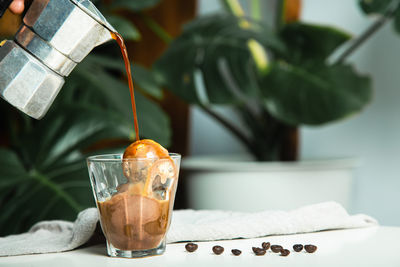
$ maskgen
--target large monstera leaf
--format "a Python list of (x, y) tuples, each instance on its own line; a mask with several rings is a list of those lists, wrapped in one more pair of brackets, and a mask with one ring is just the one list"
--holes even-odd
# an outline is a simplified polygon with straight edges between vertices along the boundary
[(35, 126), (33, 130), (22, 133), (13, 150), (0, 148), (0, 207), (2, 211), (0, 215), (0, 236), (25, 231), (34, 223), (41, 220), (54, 219), (61, 219), (74, 220), (79, 211), (94, 204), (87, 172), (84, 150), (96, 142), (105, 138), (128, 138), (132, 127), (116, 113), (102, 110), (93, 106), (77, 105), (60, 105)]
[(346, 117), (352, 114), (359, 112), (371, 99), (371, 82), (368, 77), (357, 74), (353, 68), (347, 65), (336, 65), (328, 67), (323, 65), (315, 66), (313, 68), (306, 69), (280, 61), (271, 68), (271, 72), (262, 79), (264, 99), (265, 106), (271, 115), (284, 122), (293, 125), (305, 124), (306, 125), (317, 125), (322, 124)]
[(286, 24), (281, 33), (282, 38), (288, 46), (288, 53), (281, 59), (272, 64), (270, 74), (259, 76), (260, 86), (263, 93), (265, 106), (271, 115), (284, 122), (293, 125), (318, 125), (344, 118), (361, 110), (371, 99), (372, 89), (369, 77), (360, 75), (351, 67), (347, 65), (328, 65), (327, 59), (336, 49), (350, 38), (348, 34), (332, 27), (300, 23)]
[[(163, 82), (165, 82), (171, 91), (190, 103), (209, 103), (222, 104), (239, 102), (234, 90), (228, 79), (233, 79), (241, 94), (254, 96), (257, 88), (253, 86), (254, 78), (254, 71), (249, 49), (245, 45), (250, 39), (254, 39), (269, 49), (283, 52), (284, 46), (280, 41), (268, 28), (249, 21), (244, 21), (233, 16), (225, 15), (213, 15), (200, 18), (190, 23), (185, 27), (182, 35), (172, 42), (167, 51), (155, 65), (155, 71)], [(199, 80), (204, 81), (205, 88), (204, 92), (199, 92), (197, 86)]]
[(300, 65), (312, 65), (316, 63), (323, 62), (332, 54), (335, 49), (351, 38), (352, 36), (338, 29), (328, 26), (299, 23), (291, 23), (285, 25), (281, 31), (280, 35), (288, 47), (286, 55), (281, 55), (288, 61)]

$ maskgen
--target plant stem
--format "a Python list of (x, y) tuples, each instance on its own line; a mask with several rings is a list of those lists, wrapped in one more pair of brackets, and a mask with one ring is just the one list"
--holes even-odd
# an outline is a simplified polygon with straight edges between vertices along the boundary
[(258, 20), (257, 21), (261, 19), (261, 9), (260, 0), (251, 0), (251, 16), (254, 20)]
[(245, 135), (245, 134), (241, 132), (238, 128), (221, 116), (207, 107), (203, 105), (197, 105), (202, 108), (202, 110), (219, 122), (238, 138), (247, 148), (251, 154), (254, 154), (254, 149), (252, 144)]
[(238, 18), (239, 18), (239, 26), (244, 29), (248, 29), (250, 27), (250, 23), (249, 22), (245, 17), (246, 14), (245, 13), (243, 9), (238, 0), (222, 0), (222, 3), (225, 7), (230, 13)]
[(222, 5), (232, 14), (238, 17), (241, 17), (245, 15), (244, 11), (240, 4), (238, 0), (221, 0)]
[(399, 7), (399, 3), (398, 0), (395, 0), (391, 2), (386, 11), (368, 28), (358, 37), (352, 41), (352, 43), (338, 58), (334, 64), (338, 64), (342, 63), (346, 59), (359, 47), (373, 35), (388, 21), (394, 16), (396, 12)]
[(275, 28), (277, 32), (281, 29), (284, 24), (285, 20), (285, 12), (286, 0), (276, 0), (276, 5), (275, 24)]
[(143, 20), (148, 27), (163, 41), (167, 44), (169, 44), (173, 39), (170, 34), (165, 31), (153, 18), (143, 13), (140, 13), (140, 15)]

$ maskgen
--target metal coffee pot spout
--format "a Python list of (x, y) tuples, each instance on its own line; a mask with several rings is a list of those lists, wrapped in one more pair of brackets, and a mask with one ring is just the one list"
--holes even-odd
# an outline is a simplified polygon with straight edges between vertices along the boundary
[(47, 112), (64, 83), (64, 77), (68, 76), (77, 64), (87, 56), (93, 48), (112, 39), (110, 32), (116, 31), (89, 0), (34, 0), (23, 18), (23, 24), (12, 40), (3, 41), (0, 45), (0, 96), (17, 108), (31, 117), (38, 119), (42, 118)]

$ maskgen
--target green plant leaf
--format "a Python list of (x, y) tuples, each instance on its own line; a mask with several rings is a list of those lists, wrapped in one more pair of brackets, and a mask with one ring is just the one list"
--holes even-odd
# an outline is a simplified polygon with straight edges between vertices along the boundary
[(4, 148), (0, 148), (0, 193), (1, 191), (0, 198), (0, 209), (9, 198), (9, 197), (13, 192), (14, 188), (18, 187), (21, 184), (29, 180), (29, 176), (25, 171), (24, 167), (19, 160), (17, 155), (13, 152)]
[(299, 23), (292, 23), (288, 24), (285, 24), (281, 32), (281, 37), (287, 45), (287, 54), (284, 56), (288, 62), (291, 62), (304, 65), (305, 64), (314, 64), (317, 62), (323, 62), (333, 53), (335, 49), (350, 39), (351, 35), (333, 27)]
[(162, 89), (159, 85), (159, 84), (154, 74), (149, 70), (140, 65), (136, 64), (135, 64), (132, 69), (133, 77), (135, 84), (139, 86), (145, 93), (157, 99), (162, 99), (163, 96)]
[(120, 16), (112, 15), (106, 17), (108, 21), (117, 31), (119, 33), (123, 36), (125, 40), (130, 40), (135, 41), (140, 40), (141, 36), (140, 33), (132, 22)]
[(157, 5), (160, 1), (161, 0), (114, 0), (111, 5), (111, 9), (127, 9), (133, 11), (139, 11), (151, 8)]
[(273, 116), (282, 121), (292, 125), (317, 125), (337, 120), (361, 111), (371, 99), (372, 92), (370, 79), (368, 77), (359, 75), (349, 66), (345, 65), (323, 66), (315, 66), (313, 70), (308, 70), (286, 63), (280, 62), (274, 66), (269, 74), (263, 77), (262, 81), (266, 107)]
[[(0, 149), (0, 179), (0, 189), (2, 193), (0, 199), (0, 208), (2, 212), (0, 215), (0, 236), (25, 231), (34, 223), (41, 219), (54, 219), (61, 218), (73, 220), (78, 211), (93, 204), (93, 199), (89, 202), (83, 202), (76, 200), (75, 196), (77, 192), (76, 190), (65, 191), (63, 185), (57, 184), (57, 179), (51, 180), (44, 174), (39, 173), (33, 169), (29, 171), (25, 169), (22, 165), (18, 156), (12, 151), (4, 149)], [(89, 180), (86, 173), (85, 181), (81, 180), (82, 176), (68, 175), (69, 181), (83, 181), (79, 186), (79, 190), (84, 191), (85, 195), (91, 195), (89, 184)], [(59, 210), (45, 209), (51, 199), (53, 203), (59, 205)], [(61, 216), (55, 216), (55, 213), (61, 214)], [(85, 165), (83, 169), (86, 171)]]
[(389, 5), (392, 1), (393, 0), (359, 0), (359, 4), (361, 9), (364, 13), (369, 14), (384, 13)]
[[(49, 166), (53, 165), (62, 158), (67, 158), (69, 154), (93, 144), (94, 143), (103, 139), (122, 138), (128, 139), (132, 130), (131, 125), (123, 118), (116, 113), (111, 111), (106, 111), (92, 106), (74, 105), (65, 105), (45, 118), (41, 121), (33, 134), (39, 138), (34, 142), (41, 149), (34, 149), (37, 151), (36, 160), (36, 169), (41, 170), (45, 169)], [(60, 112), (64, 112), (69, 115), (63, 121)], [(83, 116), (80, 114), (86, 114)]]
[(165, 147), (169, 147), (172, 134), (170, 130), (170, 122), (168, 117), (157, 104), (153, 101), (147, 98), (138, 91), (135, 95), (136, 100), (138, 117), (141, 136), (143, 138), (147, 138), (155, 140), (163, 146)]
[[(136, 65), (131, 65), (133, 80), (135, 84), (135, 89), (140, 89), (146, 94), (151, 96), (157, 99), (161, 99), (163, 95), (162, 90), (156, 77), (157, 76), (152, 73), (153, 72), (138, 64), (134, 64)], [(126, 74), (125, 66), (121, 56), (121, 59), (112, 58), (108, 56), (94, 55), (88, 55), (88, 56), (84, 63), (88, 65), (85, 69), (92, 69), (96, 66), (101, 66), (105, 69), (121, 71), (119, 72)]]
[[(209, 103), (223, 104), (242, 101), (236, 95), (257, 95), (257, 89), (254, 85), (254, 63), (247, 45), (248, 40), (255, 40), (267, 49), (284, 51), (285, 47), (280, 41), (267, 27), (263, 27), (259, 24), (248, 21), (247, 27), (242, 27), (239, 19), (229, 15), (212, 15), (197, 19), (186, 26), (181, 36), (174, 40), (164, 55), (155, 64), (154, 71), (161, 81), (175, 94), (190, 103), (200, 103), (205, 104)], [(199, 81), (203, 80), (205, 87), (204, 93), (199, 90)]]
[(396, 11), (394, 19), (394, 27), (398, 34), (399, 32), (400, 34), (400, 9), (399, 7)]
[[(185, 36), (188, 39), (195, 39), (197, 44), (203, 44), (208, 41), (212, 41), (217, 37), (218, 41), (226, 40), (230, 42), (233, 40), (239, 40), (246, 41), (250, 39), (255, 39), (263, 45), (274, 51), (284, 52), (286, 48), (285, 45), (279, 37), (271, 30), (269, 26), (257, 21), (254, 21), (248, 18), (238, 18), (234, 16), (226, 14), (215, 14), (201, 17), (185, 25), (184, 30), (181, 36)], [(243, 24), (243, 19), (247, 22), (244, 26)]]
[[(88, 81), (88, 87), (102, 94), (105, 98), (110, 106), (124, 116), (124, 119), (130, 122), (132, 127), (131, 138), (134, 137), (133, 126), (133, 118), (131, 105), (129, 88), (127, 84), (103, 71), (98, 70), (95, 74), (91, 68), (84, 68), (79, 71), (80, 78)], [(168, 147), (171, 134), (169, 124), (169, 120), (166, 114), (152, 101), (146, 98), (136, 89), (135, 94), (140, 130), (141, 138), (148, 138), (153, 139), (163, 145)]]

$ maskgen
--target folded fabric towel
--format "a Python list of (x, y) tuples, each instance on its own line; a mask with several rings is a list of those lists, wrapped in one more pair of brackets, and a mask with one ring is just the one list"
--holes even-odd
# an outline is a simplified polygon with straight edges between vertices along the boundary
[(264, 236), (313, 232), (334, 229), (362, 228), (379, 224), (375, 219), (369, 216), (361, 214), (350, 216), (342, 206), (335, 202), (325, 202), (307, 206), (289, 212), (281, 211), (267, 211), (251, 213), (205, 210), (196, 211), (192, 210), (185, 210), (174, 212), (170, 230), (167, 236), (167, 242), (171, 243), (182, 241), (205, 241), (229, 239), (242, 238), (254, 238)]
[[(185, 241), (205, 241), (240, 238), (255, 238), (269, 235), (303, 233), (334, 229), (340, 229), (366, 227), (379, 224), (374, 218), (362, 214), (350, 216), (342, 206), (335, 202), (326, 202), (318, 204), (307, 206), (289, 212), (281, 211), (267, 211), (251, 213), (205, 210), (196, 211), (188, 210), (174, 211), (171, 226), (167, 236), (167, 243)], [(81, 212), (74, 223), (62, 221), (50, 221), (37, 223), (27, 233), (0, 238), (0, 256), (6, 256), (67, 251), (78, 247), (87, 242), (93, 234), (99, 219), (97, 209), (91, 208)]]
[(74, 223), (70, 222), (57, 220), (40, 222), (35, 224), (27, 233), (16, 235), (11, 235), (0, 239), (0, 256), (8, 256), (57, 252), (72, 250), (86, 243), (92, 236), (99, 218), (98, 212), (96, 208), (89, 208), (79, 213)]

